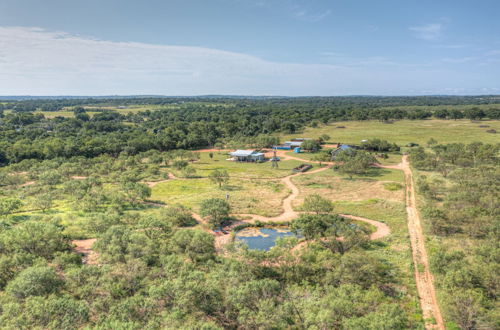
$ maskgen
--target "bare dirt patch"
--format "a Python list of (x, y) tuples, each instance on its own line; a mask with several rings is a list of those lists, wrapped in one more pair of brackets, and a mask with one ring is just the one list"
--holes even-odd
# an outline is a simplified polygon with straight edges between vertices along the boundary
[(93, 265), (98, 264), (98, 255), (92, 248), (92, 246), (96, 241), (95, 237), (91, 239), (78, 240), (74, 240), (73, 239), (72, 244), (76, 246), (74, 247), (74, 251), (80, 254), (83, 254), (83, 263)]

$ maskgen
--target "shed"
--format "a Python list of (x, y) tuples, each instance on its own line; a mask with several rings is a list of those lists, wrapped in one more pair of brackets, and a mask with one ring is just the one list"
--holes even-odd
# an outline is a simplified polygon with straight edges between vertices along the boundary
[(339, 144), (338, 148), (332, 150), (331, 155), (331, 159), (334, 160), (336, 159), (336, 157), (340, 152), (348, 150), (352, 150), (354, 148), (348, 145), (345, 145)]

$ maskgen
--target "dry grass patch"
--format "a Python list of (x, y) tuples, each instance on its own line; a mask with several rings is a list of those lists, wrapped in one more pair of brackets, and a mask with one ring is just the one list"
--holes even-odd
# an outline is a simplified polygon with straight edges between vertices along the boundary
[(152, 195), (150, 199), (164, 201), (167, 205), (179, 203), (192, 208), (193, 210), (198, 211), (200, 202), (205, 199), (212, 198), (225, 198), (228, 193), (230, 197), (229, 200), (234, 213), (247, 213), (256, 214), (264, 216), (275, 216), (281, 214), (282, 210), (282, 200), (290, 193), (279, 180), (236, 179), (231, 179), (229, 185), (220, 189), (206, 178), (188, 179), (171, 180), (166, 182), (160, 183), (152, 188)]
[(330, 173), (320, 173), (317, 175), (293, 177), (293, 181), (299, 189), (300, 193), (297, 199), (292, 203), (296, 210), (303, 202), (305, 196), (312, 194), (318, 194), (332, 201), (361, 201), (375, 198), (399, 202), (404, 201), (404, 189), (389, 191), (383, 186), (389, 182), (364, 179), (354, 179), (352, 180), (339, 177)]

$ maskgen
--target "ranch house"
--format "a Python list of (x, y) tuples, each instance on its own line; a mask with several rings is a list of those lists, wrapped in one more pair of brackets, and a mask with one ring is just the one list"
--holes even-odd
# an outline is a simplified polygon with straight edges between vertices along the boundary
[(265, 158), (264, 153), (261, 153), (254, 150), (236, 150), (235, 152), (231, 152), (230, 155), (232, 156), (233, 160), (243, 162), (255, 162), (264, 161)]

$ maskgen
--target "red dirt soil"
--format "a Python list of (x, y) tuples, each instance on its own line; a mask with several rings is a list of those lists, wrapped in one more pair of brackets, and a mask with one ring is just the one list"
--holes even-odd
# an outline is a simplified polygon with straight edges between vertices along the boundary
[[(434, 279), (430, 270), (427, 252), (425, 246), (425, 239), (419, 213), (416, 204), (416, 197), (412, 173), (407, 154), (405, 155), (401, 166), (405, 174), (406, 186), (406, 208), (408, 216), (408, 226), (412, 250), (412, 255), (414, 264), (417, 289), (424, 318), (426, 329), (445, 329), (444, 322), (437, 299), (434, 284)], [(431, 320), (435, 320), (435, 325)]]
[(98, 264), (97, 259), (98, 259), (98, 255), (93, 249), (92, 251), (92, 246), (96, 241), (95, 237), (91, 239), (77, 240), (73, 240), (71, 244), (75, 245), (74, 251), (80, 254), (83, 254), (83, 263), (86, 264)]

